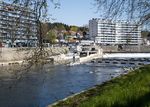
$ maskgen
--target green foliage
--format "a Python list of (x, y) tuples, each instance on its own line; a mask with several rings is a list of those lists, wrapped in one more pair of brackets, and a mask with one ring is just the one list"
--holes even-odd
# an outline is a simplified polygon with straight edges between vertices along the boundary
[(65, 24), (61, 23), (48, 23), (50, 31), (51, 30), (60, 30), (58, 31), (64, 30), (68, 30), (69, 26)]
[(68, 100), (60, 102), (60, 103), (55, 106), (58, 107), (150, 107), (150, 65), (148, 65), (146, 66), (141, 68), (121, 77), (116, 78), (112, 80), (101, 85), (96, 86), (96, 88), (91, 89), (85, 92), (68, 99)]
[(64, 25), (59, 25), (57, 28), (58, 32), (59, 31), (65, 30), (65, 29)]
[(86, 27), (79, 27), (79, 31), (84, 32), (88, 31), (88, 28)]
[(68, 35), (72, 35), (71, 34), (69, 31), (79, 32), (78, 31), (83, 32), (83, 34), (88, 31), (88, 28), (85, 27), (71, 26), (61, 23), (42, 23), (42, 33), (43, 37), (49, 30), (54, 30), (58, 32), (65, 31), (64, 34), (64, 36)]
[(76, 32), (78, 31), (78, 27), (76, 26), (71, 26), (70, 30)]
[(149, 34), (150, 36), (150, 32), (148, 31), (142, 31), (141, 33), (142, 37), (147, 37)]
[(54, 44), (56, 41), (57, 36), (56, 36), (55, 32), (51, 30), (51, 31), (48, 32), (46, 36), (46, 39), (52, 44)]

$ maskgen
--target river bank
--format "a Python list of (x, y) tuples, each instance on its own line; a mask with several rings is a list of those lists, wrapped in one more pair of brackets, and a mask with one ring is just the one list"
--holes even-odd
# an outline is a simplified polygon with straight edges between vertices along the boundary
[(79, 94), (59, 102), (52, 105), (47, 106), (50, 107), (52, 106), (57, 107), (99, 107), (121, 107), (137, 107), (150, 106), (150, 94), (149, 96), (150, 90), (149, 86), (150, 76), (150, 65), (145, 65), (145, 66), (135, 70), (134, 71), (120, 77), (118, 77), (102, 84), (103, 85), (97, 85), (97, 86), (93, 88), (83, 92)]
[[(79, 52), (78, 54), (70, 53), (68, 47), (55, 47), (53, 48), (45, 48), (46, 54), (49, 54), (45, 57), (44, 62), (45, 63), (51, 62), (55, 65), (64, 64), (68, 64), (72, 63), (76, 65), (79, 64), (89, 61), (93, 59), (100, 58), (102, 57), (103, 53), (102, 49), (99, 49), (96, 53), (92, 54), (90, 54), (84, 57), (80, 57), (80, 56)], [(27, 59), (32, 57), (33, 55), (34, 57), (34, 52), (37, 51), (39, 51), (35, 49), (37, 48), (1, 48), (0, 55), (0, 66), (4, 66), (17, 65), (28, 64), (28, 63)], [(75, 58), (75, 62), (73, 59), (74, 55), (76, 55)]]

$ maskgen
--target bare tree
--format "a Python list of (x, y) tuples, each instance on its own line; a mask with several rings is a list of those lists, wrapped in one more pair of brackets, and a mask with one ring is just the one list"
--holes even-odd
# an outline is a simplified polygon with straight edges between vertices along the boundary
[[(31, 55), (33, 56), (28, 57), (27, 60), (29, 62), (32, 64), (41, 62), (44, 59), (48, 56), (48, 52), (44, 49), (43, 41), (43, 37), (42, 35), (44, 28), (42, 28), (42, 22), (48, 19), (48, 10), (47, 6), (48, 8), (48, 3), (50, 3), (54, 5), (56, 9), (58, 6), (59, 8), (59, 4), (58, 0), (48, 0), (50, 1), (46, 0), (10, 0), (11, 4), (16, 5), (22, 7), (26, 9), (30, 9), (34, 13), (36, 18), (35, 19), (36, 24), (37, 28), (36, 27), (37, 33), (38, 43), (38, 47), (31, 50), (33, 54)], [(25, 34), (27, 35), (27, 37), (28, 39), (30, 35), (29, 35), (31, 33), (33, 28), (32, 27), (29, 23), (28, 26), (28, 27), (24, 33)], [(25, 15), (29, 15), (28, 12), (24, 11), (22, 11), (22, 13), (25, 17)], [(30, 33), (28, 34), (25, 33)]]
[(104, 18), (116, 19), (120, 18), (122, 19), (126, 19), (130, 21), (136, 21), (140, 24), (150, 24), (150, 0), (94, 0), (95, 5), (97, 6), (97, 10), (101, 15)]
[[(20, 16), (19, 14), (18, 18), (15, 18), (12, 23), (14, 24), (10, 24), (9, 22), (6, 22), (7, 27), (12, 29), (9, 29), (8, 33), (11, 37), (12, 44), (16, 39), (16, 33), (18, 30), (16, 29), (22, 29), (22, 24), (26, 24), (26, 29), (24, 29), (23, 35), (20, 36), (26, 36), (26, 37), (28, 41), (31, 35), (32, 35), (33, 27), (30, 21), (30, 20), (27, 19), (22, 22), (22, 17), (23, 19), (26, 15), (28, 19), (28, 16), (30, 16), (30, 14), (28, 11), (28, 10), (32, 12), (35, 15), (30, 17), (34, 17), (35, 17), (36, 31), (37, 31), (36, 35), (38, 42), (38, 47), (30, 49), (29, 50), (27, 53), (27, 54), (31, 53), (30, 56), (26, 57), (27, 65), (26, 64), (24, 68), (23, 66), (23, 70), (14, 67), (16, 72), (13, 72), (17, 79), (22, 77), (21, 76), (25, 73), (27, 73), (26, 71), (34, 65), (37, 64), (44, 64), (46, 59), (50, 54), (52, 51), (53, 50), (49, 50), (49, 53), (48, 52), (44, 47), (43, 42), (43, 38), (42, 34), (43, 30), (45, 30), (42, 26), (43, 20), (44, 22), (49, 18), (48, 15), (48, 5), (52, 5), (56, 8), (59, 7), (59, 0), (9, 0), (9, 2), (10, 6), (4, 6), (4, 8), (13, 9), (18, 11), (16, 12), (20, 12)], [(10, 11), (12, 10), (7, 10)]]
[[(6, 26), (8, 29), (7, 33), (8, 33), (11, 39), (12, 43), (16, 40), (16, 31), (17, 33), (18, 29), (22, 29), (22, 24), (26, 24), (26, 29), (24, 29), (23, 35), (19, 35), (22, 36), (26, 36), (27, 40), (29, 40), (29, 39), (32, 34), (33, 29), (34, 29), (30, 21), (31, 20), (23, 20), (25, 22), (22, 22), (22, 17), (23, 18), (26, 16), (27, 19), (30, 15), (28, 11), (32, 11), (35, 17), (35, 21), (37, 34), (36, 36), (38, 40), (38, 47), (30, 49), (31, 48), (27, 48), (30, 50), (26, 54), (33, 53), (27, 57), (25, 61), (27, 61), (27, 64), (22, 66), (21, 65), (21, 69), (19, 65), (13, 66), (8, 67), (11, 69), (5, 69), (3, 70), (13, 75), (17, 81), (16, 80), (16, 84), (21, 78), (22, 80), (22, 76), (32, 70), (30, 68), (37, 64), (41, 64), (39, 65), (45, 64), (45, 60), (49, 55), (49, 53), (53, 53), (53, 51), (51, 50), (47, 51), (44, 47), (43, 43), (43, 39), (42, 32), (45, 32), (42, 30), (45, 30), (42, 26), (43, 21), (47, 21), (48, 18), (49, 20), (48, 13), (48, 5), (53, 5), (55, 9), (56, 8), (59, 7), (59, 0), (7, 0), (9, 1), (8, 5), (4, 6), (4, 9), (5, 7), (4, 11), (13, 12), (12, 8), (21, 14), (16, 18), (15, 16), (14, 19), (11, 19), (11, 23), (6, 21), (5, 22)], [(1, 55), (2, 49), (1, 47), (0, 50), (0, 57)], [(5, 9), (12, 9), (10, 10), (5, 10)], [(9, 21), (9, 17), (5, 17), (8, 19)], [(0, 39), (0, 43), (1, 45), (1, 41)], [(14, 83), (13, 86), (15, 85)], [(45, 70), (44, 72), (46, 72)], [(10, 87), (12, 87), (11, 85)], [(12, 71), (14, 72), (11, 72)]]

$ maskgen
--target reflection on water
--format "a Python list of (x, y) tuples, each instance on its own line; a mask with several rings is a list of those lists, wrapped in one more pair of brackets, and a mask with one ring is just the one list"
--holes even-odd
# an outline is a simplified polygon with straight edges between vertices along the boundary
[(2, 76), (0, 78), (1, 78), (0, 85), (0, 106), (3, 107), (44, 107), (47, 105), (56, 101), (64, 98), (70, 95), (81, 91), (91, 87), (97, 84), (101, 84), (101, 83), (119, 75), (123, 73), (123, 68), (119, 67), (106, 67), (108, 66), (102, 67), (94, 67), (83, 65), (79, 65), (77, 66), (70, 67), (66, 66), (53, 66), (55, 67), (50, 66), (46, 66), (42, 69), (36, 68), (30, 72), (22, 76), (22, 78), (17, 81), (10, 78), (12, 76), (10, 76), (4, 81)]

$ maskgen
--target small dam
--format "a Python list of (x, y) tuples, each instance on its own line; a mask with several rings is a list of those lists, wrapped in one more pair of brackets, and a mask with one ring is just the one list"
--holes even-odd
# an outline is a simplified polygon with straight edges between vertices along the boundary
[(104, 53), (103, 56), (103, 58), (150, 58), (150, 53)]
[(129, 66), (127, 65), (138, 66), (148, 64), (150, 64), (150, 58), (102, 58), (104, 59), (100, 58), (99, 59), (95, 59), (87, 63), (86, 64), (86, 65), (99, 66)]

